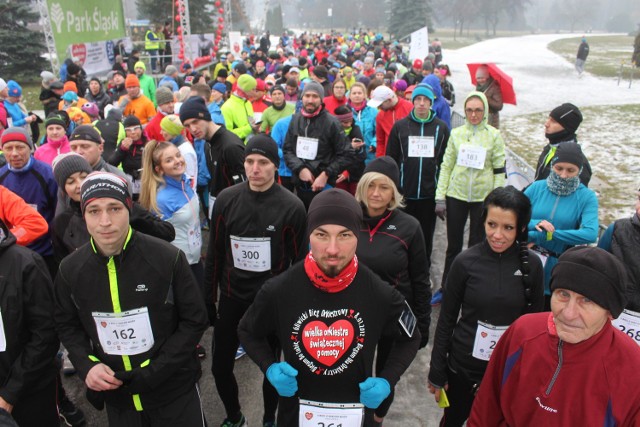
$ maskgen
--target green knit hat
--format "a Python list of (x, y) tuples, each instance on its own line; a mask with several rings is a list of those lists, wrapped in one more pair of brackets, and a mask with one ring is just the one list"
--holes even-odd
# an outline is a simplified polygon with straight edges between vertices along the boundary
[(180, 135), (184, 128), (178, 116), (176, 115), (168, 115), (162, 119), (160, 125), (161, 129), (171, 135), (175, 136)]

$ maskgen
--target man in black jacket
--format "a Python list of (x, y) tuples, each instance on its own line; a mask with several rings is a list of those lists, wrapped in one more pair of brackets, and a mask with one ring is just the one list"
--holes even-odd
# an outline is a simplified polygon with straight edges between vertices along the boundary
[(116, 175), (103, 172), (95, 172), (87, 176), (81, 187), (81, 208), (92, 240), (62, 260), (55, 284), (55, 322), (58, 335), (69, 352), (69, 356), (88, 389), (87, 397), (99, 410), (106, 404), (109, 426), (172, 425), (201, 427), (205, 425), (197, 383), (201, 373), (196, 347), (208, 324), (201, 293), (184, 254), (167, 242), (133, 231), (128, 223), (132, 200), (125, 181)]
[[(283, 272), (305, 252), (303, 246), (306, 217), (303, 203), (288, 190), (275, 182), (275, 176), (280, 162), (277, 144), (267, 135), (255, 135), (247, 144), (245, 151), (245, 169), (248, 181), (223, 190), (216, 199), (205, 266), (205, 277), (206, 301), (212, 314), (216, 292), (219, 286), (220, 296), (212, 346), (212, 371), (220, 397), (225, 407), (228, 425), (244, 425), (244, 417), (241, 411), (236, 380), (233, 373), (234, 361), (239, 342), (237, 332), (239, 322), (265, 281)], [(265, 379), (263, 385), (264, 411), (263, 424), (275, 423), (275, 415), (278, 399), (276, 391)], [(272, 340), (272, 352), (277, 355), (276, 347)]]
[(435, 96), (433, 90), (427, 84), (418, 84), (412, 94), (412, 101), (414, 108), (408, 116), (395, 123), (389, 135), (386, 154), (394, 159), (398, 165), (400, 172), (401, 193), (405, 196), (406, 212), (416, 218), (420, 223), (424, 237), (426, 253), (426, 262), (430, 263), (436, 219), (435, 206), (435, 193), (440, 169), (447, 146), (450, 133), (447, 124), (436, 117), (435, 112), (431, 109)]
[[(328, 404), (345, 419), (344, 425), (360, 425), (367, 418), (366, 426), (373, 425), (373, 412), (388, 395), (416, 355), (420, 341), (420, 331), (415, 327), (416, 321), (401, 294), (363, 265), (358, 264), (356, 255), (357, 237), (362, 224), (362, 208), (348, 192), (331, 188), (314, 198), (309, 208), (307, 229), (311, 251), (304, 260), (263, 285), (253, 303), (240, 322), (238, 333), (243, 346), (281, 396), (278, 411), (278, 426), (298, 426), (299, 419), (313, 420), (314, 425), (327, 425), (328, 419), (318, 407)], [(372, 376), (374, 354), (377, 343), (383, 335), (394, 341), (390, 356), (383, 370)], [(275, 334), (283, 349), (284, 361), (274, 355), (269, 344), (269, 338)]]
[[(558, 145), (563, 142), (578, 143), (576, 133), (583, 119), (581, 112), (577, 106), (569, 103), (564, 103), (551, 111), (545, 125), (545, 137), (550, 141), (543, 149), (538, 161), (536, 168), (535, 181), (545, 179), (549, 176), (551, 168), (551, 161), (555, 154)], [(580, 173), (580, 180), (586, 187), (589, 184), (592, 174), (591, 166), (583, 153), (583, 167)]]
[(283, 146), (283, 154), (286, 164), (292, 171), (297, 194), (302, 200), (307, 208), (314, 197), (328, 185), (334, 186), (338, 175), (348, 167), (352, 160), (352, 153), (343, 128), (338, 120), (325, 109), (322, 101), (324, 97), (324, 90), (318, 82), (307, 82), (302, 92), (302, 110), (294, 115), (288, 129)]
[(211, 178), (209, 185), (209, 208), (208, 217), (211, 218), (216, 198), (221, 191), (226, 188), (246, 180), (244, 168), (244, 144), (239, 137), (222, 126), (213, 122), (204, 100), (202, 97), (196, 96), (188, 99), (180, 108), (180, 119), (182, 123), (189, 131), (195, 139), (203, 139), (208, 142), (205, 146), (205, 153), (207, 165)]
[(35, 427), (57, 427), (59, 422), (56, 404), (56, 381), (57, 369), (54, 362), (59, 344), (52, 321), (53, 304), (51, 279), (44, 262), (38, 254), (26, 248), (17, 245), (15, 236), (9, 232), (4, 222), (0, 218), (0, 269), (2, 278), (0, 280), (0, 310), (2, 314), (0, 325), (0, 394), (0, 407), (10, 413), (20, 426)]

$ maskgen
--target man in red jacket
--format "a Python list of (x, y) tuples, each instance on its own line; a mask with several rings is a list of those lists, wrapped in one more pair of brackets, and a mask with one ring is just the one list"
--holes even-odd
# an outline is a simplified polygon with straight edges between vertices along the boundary
[(539, 313), (522, 316), (501, 337), (492, 355), (468, 420), (468, 426), (543, 426), (547, 427), (589, 425), (636, 426), (640, 421), (640, 389), (636, 386), (640, 381), (640, 351), (637, 334), (638, 317), (623, 312), (626, 302), (626, 273), (623, 264), (611, 254), (599, 248), (589, 247), (576, 247), (564, 252), (552, 272), (550, 285), (552, 292), (551, 313)]
[(383, 85), (378, 87), (372, 92), (371, 98), (366, 105), (380, 109), (376, 117), (376, 139), (377, 143), (376, 152), (376, 157), (384, 156), (386, 153), (386, 146), (391, 129), (395, 123), (409, 115), (413, 108), (413, 104), (406, 100), (398, 97), (391, 89)]

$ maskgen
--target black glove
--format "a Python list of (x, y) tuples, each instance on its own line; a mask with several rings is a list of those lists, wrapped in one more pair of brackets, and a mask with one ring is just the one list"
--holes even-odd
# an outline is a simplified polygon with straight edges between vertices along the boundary
[(137, 394), (151, 391), (151, 387), (148, 382), (147, 379), (151, 377), (153, 371), (148, 367), (143, 368), (135, 368), (130, 371), (117, 371), (114, 376), (123, 382), (123, 386), (127, 388), (130, 393)]
[(215, 326), (215, 323), (217, 319), (217, 309), (215, 303), (205, 303), (209, 320), (211, 326)]

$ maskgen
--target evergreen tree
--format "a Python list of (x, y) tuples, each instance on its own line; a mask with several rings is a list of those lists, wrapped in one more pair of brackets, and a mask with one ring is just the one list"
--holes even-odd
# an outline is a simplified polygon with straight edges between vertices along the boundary
[(267, 14), (265, 27), (273, 34), (279, 34), (283, 32), (283, 28), (282, 11), (280, 4), (279, 4), (274, 7), (268, 10)]
[(388, 30), (392, 38), (403, 37), (427, 25), (430, 32), (433, 32), (432, 23), (432, 10), (430, 0), (390, 0), (390, 14)]
[[(138, 14), (138, 19), (149, 19), (152, 24), (159, 23), (163, 23), (166, 21), (175, 21), (175, 17), (178, 13), (174, 6), (174, 0), (137, 0)], [(189, 0), (189, 13), (191, 32), (195, 34), (211, 33), (215, 31), (213, 19), (214, 14), (213, 9), (213, 0)], [(174, 12), (172, 16), (172, 9)]]
[(28, 28), (29, 24), (37, 23), (40, 17), (38, 12), (34, 10), (33, 6), (29, 0), (0, 0), (0, 47), (0, 74), (6, 80), (12, 79), (24, 82), (24, 77), (37, 77), (42, 70), (51, 69), (46, 60), (41, 57), (47, 51), (44, 41), (44, 34), (39, 31), (33, 31)]

